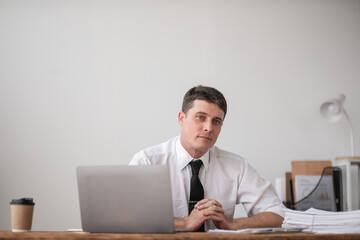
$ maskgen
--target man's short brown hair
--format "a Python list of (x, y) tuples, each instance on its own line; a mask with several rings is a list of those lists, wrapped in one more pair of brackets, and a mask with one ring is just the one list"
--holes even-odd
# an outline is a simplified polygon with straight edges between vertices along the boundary
[(224, 114), (224, 119), (227, 111), (227, 104), (225, 99), (222, 93), (216, 89), (214, 88), (200, 85), (190, 89), (185, 95), (183, 100), (182, 109), (182, 113), (183, 111), (186, 115), (188, 111), (188, 110), (192, 108), (193, 106), (193, 102), (196, 100), (204, 100), (210, 103), (212, 103), (218, 105), (221, 110), (223, 110)]

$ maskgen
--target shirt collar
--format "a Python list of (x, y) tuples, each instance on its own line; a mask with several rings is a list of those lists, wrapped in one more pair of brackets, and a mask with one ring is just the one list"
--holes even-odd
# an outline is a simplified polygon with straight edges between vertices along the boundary
[[(187, 166), (194, 158), (185, 150), (180, 141), (180, 137), (178, 137), (178, 138), (176, 141), (176, 147), (177, 161), (178, 159), (177, 164), (180, 170), (181, 170)], [(202, 156), (203, 157), (197, 158), (202, 160), (205, 170), (207, 171), (210, 158), (210, 152), (209, 150)]]

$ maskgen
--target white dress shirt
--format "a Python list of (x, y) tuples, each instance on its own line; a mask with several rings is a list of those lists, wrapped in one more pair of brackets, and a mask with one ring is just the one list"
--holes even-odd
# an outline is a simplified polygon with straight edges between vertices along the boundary
[[(283, 206), (270, 182), (263, 179), (258, 174), (247, 162), (247, 161), (238, 155), (222, 150), (215, 146), (199, 159), (204, 161), (199, 173), (199, 178), (203, 186), (205, 198), (217, 200), (222, 206), (225, 212), (225, 216), (232, 219), (234, 214), (236, 204), (242, 203), (249, 217), (264, 212), (272, 212), (284, 217), (284, 206)], [(180, 143), (180, 138), (177, 136), (159, 145), (145, 149), (135, 154), (129, 165), (169, 165), (170, 170), (174, 216), (176, 218), (184, 218), (188, 216), (188, 204), (190, 192), (191, 167), (189, 164), (193, 159)], [(205, 230), (214, 229), (215, 227), (212, 221), (207, 221), (205, 224)]]

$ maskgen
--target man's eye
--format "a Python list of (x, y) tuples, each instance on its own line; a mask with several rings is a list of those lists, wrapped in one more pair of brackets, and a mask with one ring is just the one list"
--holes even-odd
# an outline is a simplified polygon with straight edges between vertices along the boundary
[(197, 118), (200, 119), (204, 119), (206, 118), (202, 115), (198, 115)]
[(214, 124), (221, 126), (222, 125), (222, 121), (218, 120), (214, 120)]

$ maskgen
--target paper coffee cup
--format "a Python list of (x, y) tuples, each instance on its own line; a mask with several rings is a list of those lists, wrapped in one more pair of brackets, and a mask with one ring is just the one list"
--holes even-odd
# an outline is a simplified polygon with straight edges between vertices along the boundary
[(15, 199), (10, 202), (11, 214), (11, 227), (13, 232), (26, 232), (31, 230), (32, 221), (33, 215), (33, 211), (35, 203), (34, 203), (32, 198), (24, 198), (20, 199)]

